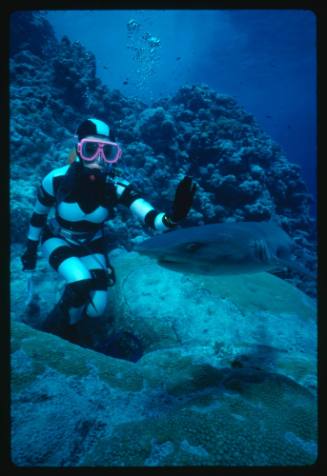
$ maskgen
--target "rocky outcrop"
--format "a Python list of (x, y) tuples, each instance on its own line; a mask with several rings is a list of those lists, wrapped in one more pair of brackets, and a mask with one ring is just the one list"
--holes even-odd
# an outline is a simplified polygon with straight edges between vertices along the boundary
[[(82, 342), (73, 344), (58, 337), (35, 330), (14, 318), (19, 314), (29, 324), (34, 325), (32, 309), (26, 310), (26, 295), (13, 285), (12, 300), (12, 375), (12, 459), (17, 466), (67, 466), (296, 465), (311, 464), (316, 458), (316, 391), (317, 387), (316, 310), (314, 302), (303, 293), (277, 277), (264, 273), (250, 275), (218, 277), (180, 274), (160, 267), (148, 258), (117, 250), (111, 254), (117, 277), (116, 286), (109, 291), (109, 306), (105, 317), (99, 322), (82, 322), (76, 327)], [(55, 303), (62, 283), (53, 279), (53, 272), (48, 271), (41, 257), (34, 287), (39, 294), (33, 316), (40, 322)]]
[(136, 363), (111, 358), (66, 342), (55, 336), (44, 334), (18, 322), (12, 325), (12, 373), (11, 377), (12, 461), (18, 467), (69, 467), (176, 466), (303, 465), (312, 464), (316, 457), (316, 409), (315, 398), (310, 392), (287, 377), (253, 368), (220, 367), (190, 351), (185, 354), (176, 349), (167, 349), (149, 353)]

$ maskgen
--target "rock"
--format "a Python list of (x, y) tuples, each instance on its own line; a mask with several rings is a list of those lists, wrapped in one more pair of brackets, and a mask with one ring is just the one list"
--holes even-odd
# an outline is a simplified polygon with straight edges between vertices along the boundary
[(225, 368), (219, 369), (209, 363), (204, 364), (197, 353), (184, 355), (181, 350), (159, 350), (149, 353), (136, 363), (108, 357), (66, 342), (58, 337), (35, 330), (21, 323), (13, 322), (11, 330), (12, 346), (11, 398), (12, 462), (19, 467), (70, 467), (89, 466), (93, 467), (209, 465), (308, 465), (314, 463), (316, 456), (317, 418), (315, 397), (307, 390), (290, 379), (277, 374), (257, 370)]
[[(84, 327), (84, 334), (95, 333), (95, 343), (102, 339), (108, 348), (94, 351), (40, 331), (12, 319), (11, 334), (12, 462), (18, 466), (105, 466), (280, 465), (306, 465), (314, 463), (317, 453), (316, 362), (316, 309), (313, 301), (291, 285), (267, 273), (238, 276), (214, 277), (175, 273), (160, 267), (148, 258), (121, 251), (111, 253), (111, 259), (116, 271), (117, 283), (109, 292), (110, 307), (103, 326)], [(38, 282), (39, 291), (46, 294), (50, 279), (50, 274)], [(16, 277), (15, 295), (21, 290)]]
[[(149, 259), (133, 253), (113, 252), (111, 258), (116, 270), (117, 284), (109, 292), (111, 311), (106, 318), (109, 324), (94, 337), (111, 344), (106, 352), (116, 358), (76, 345), (13, 320), (11, 330), (12, 461), (17, 466), (98, 466), (107, 467), (118, 466), (281, 465), (306, 465), (314, 463), (317, 453), (316, 360), (316, 309), (313, 301), (295, 288), (275, 277), (265, 273), (250, 275), (223, 277), (194, 276), (168, 271)], [(38, 280), (39, 291), (46, 290), (48, 284)], [(108, 337), (102, 335), (105, 328)]]
[(117, 282), (110, 295), (114, 331), (130, 331), (140, 340), (145, 354), (159, 349), (168, 348), (197, 349), (201, 355), (218, 359), (222, 365), (229, 364), (236, 359), (241, 359), (244, 365), (281, 373), (308, 387), (315, 388), (317, 355), (316, 340), (316, 302), (288, 283), (270, 274), (266, 273), (232, 276), (205, 276), (174, 272), (161, 267), (148, 258), (132, 252), (118, 255), (111, 260), (116, 270)]
[[(108, 290), (108, 308), (104, 317), (95, 321), (91, 319), (80, 321), (76, 329), (80, 345), (116, 357), (137, 361), (144, 355), (157, 350), (178, 348), (186, 352), (190, 349), (210, 361), (214, 360), (219, 367), (229, 366), (249, 367), (282, 374), (315, 391), (317, 384), (316, 365), (317, 361), (316, 334), (316, 302), (288, 283), (268, 273), (233, 276), (205, 276), (174, 272), (161, 267), (151, 260), (134, 252), (128, 253), (120, 250), (111, 252), (110, 257), (116, 273), (116, 284)], [(22, 321), (36, 328), (42, 328), (42, 323), (59, 299), (63, 291), (64, 282), (46, 263), (40, 256), (34, 279), (35, 293), (34, 306), (26, 308), (27, 290), (27, 276), (21, 269), (20, 257), (16, 257), (12, 265), (12, 287), (11, 306), (12, 320)]]

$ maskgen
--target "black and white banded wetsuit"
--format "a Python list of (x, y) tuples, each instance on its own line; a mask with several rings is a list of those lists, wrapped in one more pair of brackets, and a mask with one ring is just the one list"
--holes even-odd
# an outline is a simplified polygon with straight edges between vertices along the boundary
[[(28, 239), (42, 242), (42, 252), (47, 258), (51, 267), (58, 271), (67, 284), (62, 298), (67, 307), (71, 325), (79, 320), (83, 312), (90, 317), (98, 317), (104, 313), (107, 302), (107, 275), (103, 231), (104, 222), (109, 219), (111, 209), (119, 204), (125, 205), (145, 225), (159, 231), (167, 231), (171, 226), (165, 213), (156, 211), (152, 205), (142, 198), (138, 191), (130, 184), (121, 178), (102, 174), (84, 167), (78, 161), (73, 164), (54, 169), (44, 177), (37, 193), (37, 199), (30, 222)], [(47, 220), (48, 212), (54, 207), (54, 218)]]

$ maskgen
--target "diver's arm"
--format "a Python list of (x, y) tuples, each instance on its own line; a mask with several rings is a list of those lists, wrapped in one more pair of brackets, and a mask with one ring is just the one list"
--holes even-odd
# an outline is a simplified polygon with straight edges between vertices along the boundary
[(37, 194), (37, 198), (29, 224), (29, 227), (27, 237), (26, 250), (22, 257), (23, 269), (34, 269), (36, 264), (36, 254), (41, 232), (46, 222), (48, 214), (51, 208), (55, 204), (55, 199), (52, 181), (52, 173), (50, 172), (43, 180), (38, 189)]
[(27, 238), (34, 241), (38, 242), (41, 234), (42, 229), (46, 222), (48, 214), (56, 199), (50, 195), (44, 188), (41, 183), (37, 193), (37, 198), (32, 215), (30, 221), (28, 233)]
[(121, 204), (129, 208), (136, 217), (147, 227), (149, 227), (157, 231), (166, 231), (178, 225), (170, 219), (166, 213), (157, 211), (151, 204), (144, 199), (141, 195), (131, 184), (124, 180), (116, 179), (115, 181), (116, 193), (118, 200), (118, 204)]

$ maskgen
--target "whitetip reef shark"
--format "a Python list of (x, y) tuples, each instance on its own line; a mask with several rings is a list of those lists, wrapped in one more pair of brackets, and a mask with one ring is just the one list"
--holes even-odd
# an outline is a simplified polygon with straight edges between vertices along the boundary
[(260, 222), (229, 222), (184, 228), (182, 228), (157, 235), (136, 245), (133, 250), (149, 257), (156, 259), (159, 265), (175, 271), (209, 275), (244, 274), (268, 271), (278, 271), (286, 267), (307, 275), (311, 273), (298, 263), (291, 259), (294, 243), (287, 233), (279, 226), (272, 221)]

